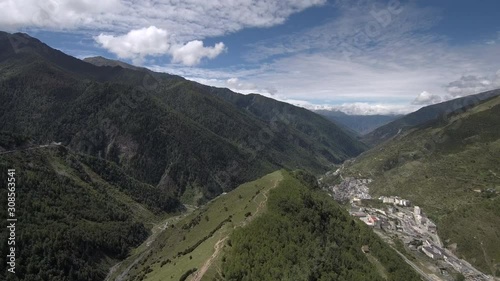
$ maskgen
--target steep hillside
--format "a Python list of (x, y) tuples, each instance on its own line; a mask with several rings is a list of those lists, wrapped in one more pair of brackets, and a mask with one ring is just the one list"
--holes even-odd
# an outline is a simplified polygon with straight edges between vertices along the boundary
[[(281, 130), (282, 126), (287, 125), (296, 131), (298, 135), (297, 137), (293, 134), (287, 138), (297, 138), (299, 136), (306, 140), (310, 138), (315, 141), (308, 141), (309, 145), (317, 147), (330, 161), (336, 162), (344, 155), (348, 155), (350, 150), (361, 152), (366, 148), (363, 144), (357, 141), (354, 135), (329, 122), (323, 117), (308, 110), (285, 103), (274, 100), (257, 94), (241, 95), (232, 92), (226, 89), (222, 90), (211, 87), (211, 93), (220, 97), (233, 104), (237, 107), (253, 115), (267, 123), (271, 123), (271, 128), (276, 128), (273, 130)], [(336, 152), (328, 156), (328, 152), (336, 148)]]
[(368, 134), (379, 127), (389, 123), (403, 116), (397, 115), (349, 115), (344, 113), (340, 111), (320, 110), (315, 110), (314, 112), (324, 116), (328, 119), (332, 121), (342, 125), (360, 135)]
[[(166, 229), (147, 250), (132, 257), (122, 264), (111, 280), (315, 280), (421, 280), (406, 263), (365, 225), (351, 218), (349, 214), (317, 187), (316, 179), (307, 173), (299, 172), (290, 173), (282, 170), (268, 175), (256, 181), (245, 184), (228, 193), (217, 198), (188, 216), (168, 225)], [(373, 259), (377, 260), (382, 269), (378, 271), (361, 249), (362, 245), (369, 245)]]
[(500, 95), (500, 90), (494, 90), (461, 98), (455, 99), (437, 104), (427, 106), (378, 128), (362, 137), (362, 140), (367, 144), (374, 146), (383, 142), (416, 126), (423, 125), (428, 122), (431, 122), (440, 119), (447, 119), (447, 116), (457, 110), (464, 108), (470, 108), (490, 98)]
[[(97, 66), (66, 55), (24, 34), (0, 33), (0, 40), (0, 130), (30, 136), (35, 143), (60, 142), (74, 150), (107, 159), (116, 163), (137, 179), (166, 189), (171, 194), (182, 198), (185, 202), (200, 203), (238, 185), (280, 168), (303, 168), (315, 172), (325, 171), (332, 163), (339, 163), (362, 152), (365, 147), (355, 138), (340, 128), (316, 114), (283, 103), (257, 96), (243, 96), (224, 89), (209, 87), (176, 76), (139, 69), (124, 68), (119, 65), (111, 66), (99, 59), (102, 66)], [(225, 95), (242, 100), (257, 99), (256, 105), (247, 110), (221, 97)]]
[[(0, 152), (0, 182), (7, 183), (7, 169), (15, 169), (16, 197), (16, 264), (16, 275), (10, 274), (7, 278), (5, 269), (0, 274), (0, 280), (85, 280), (103, 280), (107, 273), (109, 267), (114, 261), (125, 258), (131, 249), (141, 243), (148, 235), (147, 223), (168, 212), (173, 212), (182, 208), (177, 200), (168, 196), (164, 190), (137, 181), (127, 176), (115, 164), (95, 158), (75, 154), (61, 146), (46, 146), (26, 147), (14, 151)], [(8, 252), (7, 243), (0, 243), (0, 261), (5, 265)], [(2, 188), (0, 194), (3, 202), (7, 202), (7, 188)], [(7, 242), (8, 231), (1, 231), (0, 238)], [(0, 217), (4, 222), (7, 218), (7, 212), (1, 211)], [(2, 141), (0, 146), (4, 147), (6, 142)], [(5, 133), (3, 139), (8, 139)]]
[(500, 276), (500, 213), (500, 96), (484, 102), (464, 112), (451, 115), (445, 120), (438, 120), (421, 127), (410, 130), (406, 133), (363, 154), (353, 162), (345, 165), (343, 175), (375, 179), (370, 185), (370, 190), (375, 196), (384, 195), (397, 195), (411, 200), (415, 204), (423, 207), (438, 224), (438, 231), (447, 246), (488, 274)]
[[(420, 280), (419, 276), (404, 261), (364, 224), (355, 220), (344, 210), (323, 192), (319, 190), (315, 179), (301, 173), (284, 173), (284, 178), (278, 187), (270, 192), (267, 212), (246, 227), (234, 231), (230, 238), (230, 243), (222, 264), (222, 280), (337, 280)], [(371, 262), (361, 249), (364, 244), (370, 248), (370, 255), (376, 262)], [(380, 264), (381, 269), (377, 271), (376, 264)]]

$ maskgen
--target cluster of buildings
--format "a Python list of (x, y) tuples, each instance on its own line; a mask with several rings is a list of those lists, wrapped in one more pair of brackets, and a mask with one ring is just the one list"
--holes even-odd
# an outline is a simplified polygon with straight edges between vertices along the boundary
[(368, 184), (373, 180), (369, 179), (357, 179), (350, 177), (345, 177), (341, 183), (334, 186), (329, 186), (328, 189), (335, 200), (341, 202), (347, 202), (351, 201), (355, 199), (359, 201), (365, 199), (371, 199), (369, 192)]
[(437, 230), (437, 229), (436, 225), (423, 214), (420, 207), (418, 206), (414, 206), (414, 210), (413, 213), (416, 224), (420, 227), (424, 227), (431, 233), (435, 234)]
[(351, 209), (350, 214), (354, 217), (356, 217), (362, 221), (369, 226), (370, 226), (382, 229), (383, 228), (389, 228), (393, 227), (395, 229), (396, 227), (394, 223), (386, 218), (386, 212), (382, 210), (377, 209), (373, 209), (377, 211), (375, 211), (371, 213), (372, 214), (367, 213), (365, 208), (360, 208), (353, 206)]
[(399, 206), (407, 207), (411, 206), (411, 202), (409, 200), (401, 198), (397, 196), (393, 196), (385, 197), (387, 196), (382, 196), (378, 198), (384, 203), (387, 204), (393, 204)]

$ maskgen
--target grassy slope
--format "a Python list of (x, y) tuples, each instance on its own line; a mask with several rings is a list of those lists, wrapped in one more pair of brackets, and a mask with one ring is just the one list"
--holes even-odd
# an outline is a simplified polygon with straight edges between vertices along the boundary
[[(410, 132), (404, 136), (373, 149), (359, 157), (353, 164), (347, 167), (347, 173), (355, 176), (370, 177), (376, 179), (371, 185), (371, 191), (376, 195), (399, 195), (413, 201), (416, 205), (420, 205), (437, 222), (440, 234), (448, 244), (458, 243), (458, 253), (487, 273), (499, 275), (500, 263), (500, 226), (500, 196), (486, 193), (486, 189), (493, 188), (500, 192), (500, 97), (488, 101), (464, 113), (452, 117), (446, 122), (438, 122)], [(481, 189), (483, 193), (476, 193), (474, 189)]]
[[(184, 273), (193, 268), (201, 268), (214, 252), (214, 246), (219, 240), (223, 239), (236, 228), (244, 225), (255, 217), (263, 213), (265, 209), (266, 194), (282, 179), (282, 174), (278, 171), (263, 177), (255, 181), (243, 184), (234, 190), (211, 201), (206, 205), (194, 211), (189, 215), (169, 226), (151, 246), (151, 251), (147, 253), (147, 258), (143, 259), (130, 272), (131, 280), (168, 280), (178, 280)], [(128, 266), (141, 252), (126, 259), (123, 265), (117, 272)], [(179, 252), (183, 252), (200, 242), (191, 252), (179, 255)], [(248, 217), (244, 216), (249, 212), (253, 215)], [(162, 265), (167, 260), (172, 261)], [(192, 227), (186, 227), (191, 223)], [(212, 235), (208, 235), (213, 231), (215, 231)]]
[[(314, 184), (312, 180), (306, 180), (296, 173), (283, 172), (284, 177), (279, 186), (271, 191), (268, 204), (268, 211), (246, 227), (235, 230), (231, 237), (231, 243), (223, 259), (222, 267), (224, 280), (355, 280), (420, 280), (417, 274), (411, 270), (405, 262), (362, 222), (353, 218), (341, 207)], [(362, 245), (369, 245), (371, 254), (379, 262), (371, 261), (361, 252)]]

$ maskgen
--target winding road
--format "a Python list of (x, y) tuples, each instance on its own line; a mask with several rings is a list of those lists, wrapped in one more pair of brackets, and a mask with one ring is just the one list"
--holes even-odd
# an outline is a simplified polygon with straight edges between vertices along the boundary
[(214, 247), (214, 252), (210, 257), (196, 273), (191, 280), (192, 281), (200, 281), (208, 269), (209, 269), (213, 262), (218, 256), (223, 246), (223, 244), (229, 237), (229, 235), (226, 235), (226, 236), (218, 240)]

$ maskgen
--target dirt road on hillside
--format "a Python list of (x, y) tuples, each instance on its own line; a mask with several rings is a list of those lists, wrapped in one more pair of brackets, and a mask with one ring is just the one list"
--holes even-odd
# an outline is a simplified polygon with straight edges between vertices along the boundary
[[(229, 238), (229, 234), (222, 238), (218, 240), (218, 242), (214, 246), (214, 253), (207, 259), (203, 265), (195, 274), (189, 281), (201, 281), (202, 278), (207, 271), (212, 265), (214, 261), (218, 256), (224, 245), (224, 242)], [(245, 226), (249, 222), (255, 218), (258, 213), (262, 211), (266, 204), (268, 200), (268, 194), (270, 190), (276, 188), (279, 182), (279, 180), (275, 182), (273, 187), (262, 193), (265, 199), (259, 203), (256, 210), (254, 215), (247, 219), (242, 221), (239, 225), (233, 227), (235, 228)], [(255, 196), (253, 202), (257, 204)]]

